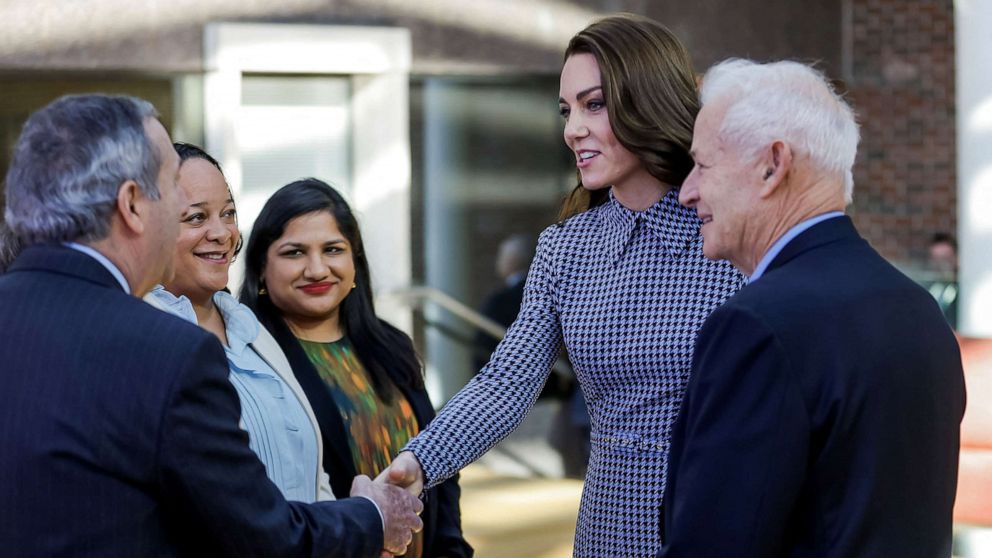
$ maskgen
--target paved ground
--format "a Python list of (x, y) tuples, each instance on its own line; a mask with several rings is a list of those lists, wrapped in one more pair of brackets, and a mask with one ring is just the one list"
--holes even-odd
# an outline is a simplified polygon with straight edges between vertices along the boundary
[[(582, 482), (575, 480), (520, 478), (497, 474), (482, 464), (474, 464), (463, 470), (461, 479), (463, 528), (467, 538), (476, 550), (475, 558), (571, 558), (572, 541)], [(958, 553), (959, 558), (992, 558), (992, 529), (962, 529), (959, 535)]]
[(462, 496), (461, 502), (463, 529), (469, 542), (476, 550), (475, 558), (571, 558), (575, 521), (582, 485), (581, 481), (573, 480), (515, 478), (497, 475), (483, 465), (476, 464), (463, 469), (461, 478)]

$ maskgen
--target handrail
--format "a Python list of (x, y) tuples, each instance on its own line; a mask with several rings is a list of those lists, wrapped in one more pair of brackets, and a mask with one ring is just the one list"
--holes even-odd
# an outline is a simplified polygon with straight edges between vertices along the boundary
[(392, 296), (409, 306), (415, 308), (423, 308), (426, 302), (431, 302), (444, 309), (473, 326), (498, 339), (502, 339), (506, 333), (506, 329), (502, 325), (436, 288), (423, 286), (414, 286), (409, 288), (391, 291), (387, 296)]
[[(440, 290), (432, 287), (424, 286), (413, 286), (408, 288), (393, 290), (385, 295), (409, 307), (423, 309), (429, 302), (445, 310), (476, 328), (499, 340), (504, 338), (507, 330), (502, 325)], [(558, 358), (551, 369), (561, 377), (570, 381), (574, 377), (574, 373), (570, 365), (563, 358)]]

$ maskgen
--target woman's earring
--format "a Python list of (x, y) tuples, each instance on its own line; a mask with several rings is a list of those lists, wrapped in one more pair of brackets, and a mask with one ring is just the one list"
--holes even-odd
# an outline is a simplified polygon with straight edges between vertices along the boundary
[(267, 295), (267, 290), (263, 284), (259, 289), (258, 294), (261, 295)]
[(353, 290), (357, 287), (357, 283), (353, 283), (352, 287), (350, 288)]

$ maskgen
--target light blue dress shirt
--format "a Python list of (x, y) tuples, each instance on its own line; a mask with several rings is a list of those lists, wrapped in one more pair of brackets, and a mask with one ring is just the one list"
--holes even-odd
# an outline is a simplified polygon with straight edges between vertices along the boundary
[[(229, 379), (237, 391), (241, 404), (242, 426), (250, 435), (249, 445), (263, 463), (268, 477), (281, 491), (286, 499), (305, 502), (315, 502), (314, 483), (318, 466), (317, 435), (304, 408), (289, 386), (250, 345), (258, 337), (261, 326), (252, 312), (228, 293), (221, 291), (214, 295), (213, 300), (224, 320), (228, 344), (225, 348), (230, 370)], [(158, 285), (149, 294), (171, 312), (193, 323), (197, 323), (196, 316), (188, 299), (184, 296), (178, 298)]]
[(749, 284), (754, 282), (760, 278), (764, 273), (769, 265), (788, 243), (800, 234), (815, 225), (821, 222), (829, 219), (843, 216), (845, 214), (840, 211), (834, 211), (822, 214), (803, 221), (791, 228), (772, 245), (759, 262), (754, 271), (748, 280)]

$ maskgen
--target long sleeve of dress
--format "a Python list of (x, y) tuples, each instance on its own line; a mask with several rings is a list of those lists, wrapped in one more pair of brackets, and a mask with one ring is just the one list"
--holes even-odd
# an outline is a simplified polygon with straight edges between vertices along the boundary
[(477, 459), (516, 428), (535, 402), (559, 353), (562, 341), (562, 334), (556, 303), (551, 248), (557, 227), (550, 227), (541, 235), (525, 286), (523, 303), (519, 315), (496, 350), (488, 365), (448, 402), (426, 430), (409, 442), (405, 449), (413, 452), (422, 464), (428, 489), (452, 476), (463, 467)]

